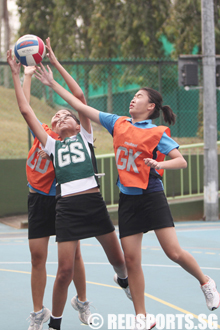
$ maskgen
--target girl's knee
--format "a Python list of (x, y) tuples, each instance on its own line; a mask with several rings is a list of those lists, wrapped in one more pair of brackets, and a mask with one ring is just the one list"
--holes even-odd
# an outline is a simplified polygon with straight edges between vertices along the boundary
[(77, 249), (75, 255), (75, 259), (76, 261), (80, 261), (82, 258), (81, 252), (80, 249)]
[(43, 253), (38, 252), (40, 251), (36, 251), (31, 253), (31, 262), (33, 267), (40, 267), (45, 266), (46, 260), (46, 255)]
[(127, 269), (130, 269), (135, 267), (135, 268), (139, 266), (141, 264), (141, 260), (139, 260), (139, 258), (133, 254), (125, 254), (125, 261)]
[(169, 258), (170, 259), (174, 262), (178, 263), (181, 258), (182, 254), (182, 252), (180, 251), (171, 250), (164, 253), (166, 253), (166, 254)]
[(73, 268), (71, 267), (59, 267), (56, 278), (58, 282), (62, 284), (64, 283), (67, 284), (65, 283), (70, 283), (73, 278)]

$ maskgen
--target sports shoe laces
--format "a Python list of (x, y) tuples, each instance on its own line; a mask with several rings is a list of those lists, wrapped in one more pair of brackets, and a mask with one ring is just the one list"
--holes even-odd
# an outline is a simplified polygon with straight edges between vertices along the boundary
[[(29, 317), (26, 319), (30, 322), (30, 326), (34, 326), (34, 324), (40, 326), (41, 326), (41, 324), (43, 320), (44, 316), (44, 312), (39, 313), (39, 314), (35, 314), (34, 312), (32, 313), (31, 313)], [(38, 319), (37, 317), (39, 315)]]
[(204, 289), (204, 292), (207, 298), (208, 299), (212, 299), (213, 298), (213, 294), (211, 289), (209, 285), (208, 287)]
[(43, 320), (43, 318), (35, 318), (35, 324), (40, 326)]
[(88, 315), (92, 312), (90, 312), (89, 305), (88, 308), (87, 307), (84, 312), (87, 316)]
[(34, 317), (31, 313), (27, 319), (26, 319), (29, 323), (30, 321), (30, 326), (33, 326), (34, 324)]
[(92, 306), (92, 302), (89, 302), (88, 305), (87, 309), (86, 307), (86, 312), (84, 313), (89, 314), (90, 310), (90, 306), (94, 308), (96, 311), (97, 309), (93, 304)]
[(91, 306), (96, 309), (92, 304), (92, 302), (87, 302), (83, 304), (78, 303), (77, 305), (79, 308), (81, 312), (83, 312), (88, 315), (90, 312), (90, 306)]

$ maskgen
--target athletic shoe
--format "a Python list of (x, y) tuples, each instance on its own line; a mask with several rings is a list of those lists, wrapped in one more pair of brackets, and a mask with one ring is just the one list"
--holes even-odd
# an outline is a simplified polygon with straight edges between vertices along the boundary
[(220, 295), (217, 290), (215, 282), (210, 277), (206, 275), (208, 279), (208, 282), (202, 285), (201, 288), (205, 296), (207, 307), (212, 311), (216, 309), (220, 306)]
[(127, 288), (122, 287), (118, 281), (118, 276), (119, 275), (115, 274), (113, 280), (114, 278), (115, 283), (116, 283), (122, 288), (129, 299), (132, 300), (132, 296), (131, 295), (129, 286), (125, 287)]
[(91, 314), (90, 307), (90, 303), (89, 301), (81, 302), (78, 300), (78, 296), (76, 294), (71, 300), (71, 304), (73, 308), (79, 312), (78, 315), (81, 322), (88, 325), (88, 320)]
[(51, 313), (51, 311), (43, 306), (42, 310), (41, 312), (36, 314), (35, 312), (31, 312), (30, 315), (29, 320), (30, 318), (30, 325), (28, 329), (29, 330), (42, 330), (43, 326), (43, 323), (47, 322), (49, 320)]
[(135, 328), (132, 330), (139, 330), (141, 326), (141, 329), (148, 330), (153, 329), (156, 325), (156, 320), (154, 316), (155, 315), (148, 314), (147, 313), (145, 317), (143, 314), (139, 314), (140, 319), (144, 321), (145, 325), (145, 326), (146, 327), (142, 328), (143, 325), (139, 322), (137, 318), (135, 320)]

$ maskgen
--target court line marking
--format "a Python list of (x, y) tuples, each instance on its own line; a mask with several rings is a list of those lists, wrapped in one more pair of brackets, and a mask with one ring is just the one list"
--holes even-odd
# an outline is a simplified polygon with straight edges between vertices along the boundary
[[(188, 223), (184, 223), (174, 222), (175, 226), (176, 229), (186, 227), (195, 227), (191, 229), (193, 232), (195, 228), (196, 229), (200, 229), (198, 227), (202, 228), (203, 227), (209, 226), (211, 228), (206, 228), (203, 230), (211, 229), (209, 230), (218, 229), (220, 230), (220, 225), (219, 220), (216, 224), (215, 222), (207, 223), (202, 222), (198, 223), (194, 222)], [(19, 230), (8, 232), (9, 231), (3, 232), (5, 231), (0, 231), (0, 236), (8, 234), (9, 235), (21, 235), (26, 238), (27, 238), (27, 229), (21, 231), (21, 229), (17, 229)], [(118, 232), (118, 226), (115, 226), (116, 232)], [(190, 228), (188, 229), (190, 230)], [(153, 231), (152, 232), (153, 234)]]
[[(187, 232), (191, 232), (200, 231), (198, 232), (205, 231), (219, 231), (220, 229), (220, 225), (218, 226), (206, 228), (201, 227), (193, 225), (195, 226), (192, 228), (185, 228), (185, 226), (183, 225), (181, 226), (175, 226), (176, 233), (177, 232), (181, 232), (179, 233)], [(8, 233), (0, 232), (0, 238), (4, 239), (4, 236), (9, 235), (11, 235), (6, 237), (8, 239), (23, 238), (28, 239), (28, 237), (26, 233)], [(155, 231), (151, 231), (147, 234), (149, 235), (152, 234), (153, 236), (154, 232)], [(116, 229), (116, 234), (118, 235), (119, 233)], [(15, 236), (11, 236), (13, 235), (17, 235), (17, 237)]]
[[(142, 266), (151, 267), (156, 267), (173, 268), (181, 268), (181, 266), (177, 265), (172, 265), (154, 264), (142, 264)], [(31, 265), (31, 263), (30, 261), (26, 262), (27, 261), (20, 262), (2, 261), (1, 260), (0, 264), (11, 264), (9, 265), (16, 264), (26, 264)], [(106, 262), (84, 262), (84, 264), (91, 265), (106, 265), (111, 266), (110, 263)], [(203, 269), (214, 270), (220, 270), (220, 268), (214, 267), (210, 267), (202, 266), (199, 268)], [(48, 266), (50, 264), (58, 264), (58, 262), (56, 261), (54, 262), (47, 262)]]
[(219, 226), (220, 224), (220, 222), (219, 221), (213, 222), (198, 222), (195, 220), (194, 222), (193, 219), (191, 223), (190, 220), (188, 224), (188, 222), (182, 223), (178, 222), (174, 222), (174, 223), (176, 227), (191, 226), (213, 226), (211, 225)]
[[(144, 293), (145, 296), (160, 303), (185, 314), (189, 314), (193, 315), (194, 318), (198, 319), (199, 317), (195, 314), (188, 311), (170, 303), (163, 300), (147, 293)], [(91, 284), (106, 287), (113, 288), (121, 290), (123, 289), (119, 287), (111, 285), (94, 282), (88, 281), (86, 281), (87, 284)], [(31, 275), (31, 272), (27, 272), (23, 271), (14, 270), (0, 269), (0, 271), (10, 272), (15, 273), (20, 273), (27, 274)], [(47, 277), (51, 277), (54, 278), (57, 276), (47, 274)], [(208, 320), (206, 319), (202, 319), (207, 323), (208, 323)], [(220, 329), (220, 325), (219, 325), (216, 327)]]
[[(185, 314), (189, 314), (193, 315), (194, 318), (198, 319), (198, 316), (197, 315), (193, 313), (183, 309), (179, 307), (165, 301), (159, 298), (153, 296), (149, 294), (145, 293), (145, 296), (149, 297), (149, 298), (158, 302), (172, 308), (181, 312)], [(207, 319), (203, 319), (207, 324), (209, 323)], [(220, 329), (220, 325), (216, 325), (218, 326), (216, 327)]]
[(211, 228), (201, 228), (183, 229), (179, 228), (179, 229), (175, 227), (176, 231), (177, 232), (181, 233), (186, 232), (194, 232), (199, 231), (197, 232), (207, 231), (205, 232), (210, 231), (216, 231), (220, 230), (220, 227), (214, 228), (215, 227)]
[[(5, 237), (7, 238), (1, 237), (0, 238), (0, 246), (1, 244), (1, 240), (3, 244), (1, 245), (4, 245), (4, 243), (11, 243), (11, 240), (13, 240), (13, 242), (17, 242), (22, 243), (28, 244), (28, 241), (27, 241), (22, 238), (15, 238), (16, 237), (11, 238)], [(194, 247), (188, 246), (183, 246), (182, 248), (189, 250), (193, 249), (208, 250), (213, 250), (218, 252), (216, 252), (217, 254), (220, 249), (220, 248), (216, 247), (198, 247), (192, 246)], [(155, 250), (162, 251), (162, 248), (159, 246), (153, 246), (143, 245), (142, 248), (144, 250), (148, 249), (151, 250)], [(81, 246), (96, 246), (101, 247), (101, 246), (98, 242), (98, 244), (91, 243), (89, 244), (85, 243), (81, 243)], [(50, 241), (49, 243), (50, 247), (52, 245), (57, 245), (57, 243), (55, 242)], [(190, 253), (200, 253), (202, 252), (193, 251)], [(209, 252), (205, 252), (203, 253), (207, 253)], [(215, 253), (213, 252), (212, 252), (213, 254)], [(16, 241), (14, 240), (16, 239)]]

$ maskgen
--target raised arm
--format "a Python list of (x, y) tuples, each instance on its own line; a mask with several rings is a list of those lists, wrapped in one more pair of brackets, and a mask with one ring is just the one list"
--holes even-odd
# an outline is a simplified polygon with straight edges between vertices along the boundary
[(53, 74), (49, 66), (47, 66), (48, 72), (46, 69), (41, 63), (40, 66), (36, 72), (35, 77), (41, 81), (44, 84), (50, 87), (58, 94), (71, 106), (77, 111), (85, 116), (89, 118), (93, 121), (99, 124), (100, 124), (99, 115), (99, 111), (83, 103), (77, 98), (68, 91), (65, 89), (53, 79)]
[(26, 98), (29, 104), (30, 104), (31, 87), (31, 80), (33, 75), (36, 70), (36, 67), (34, 66), (27, 66), (25, 67), (24, 68), (24, 75), (23, 90)]
[[(78, 84), (59, 62), (56, 57), (52, 49), (49, 36), (46, 40), (46, 47), (48, 51), (47, 56), (49, 59), (52, 65), (57, 69), (64, 79), (73, 95), (77, 98), (83, 103), (86, 104), (86, 100), (84, 94), (82, 90)], [(83, 113), (79, 112), (79, 117), (81, 124), (84, 128), (84, 129), (90, 133), (91, 131), (91, 127), (89, 118), (84, 115)]]
[(12, 74), (15, 90), (17, 101), (19, 108), (20, 111), (27, 123), (30, 128), (38, 139), (42, 144), (44, 146), (45, 146), (47, 139), (47, 134), (42, 127), (34, 113), (27, 100), (24, 94), (23, 90), (21, 86), (19, 74), (20, 74), (20, 63), (16, 63), (16, 60), (14, 56), (12, 59), (12, 51), (8, 49), (7, 54), (7, 61), (10, 66), (12, 73)]
[(54, 53), (50, 44), (50, 40), (49, 36), (46, 40), (46, 47), (48, 51), (47, 56), (49, 59), (52, 65), (57, 69), (64, 79), (68, 86), (70, 90), (74, 95), (76, 97), (80, 100), (85, 104), (86, 104), (86, 100), (84, 96), (84, 94), (82, 90), (78, 84), (73, 78), (65, 69), (59, 62), (56, 57)]

